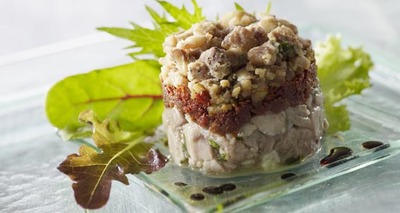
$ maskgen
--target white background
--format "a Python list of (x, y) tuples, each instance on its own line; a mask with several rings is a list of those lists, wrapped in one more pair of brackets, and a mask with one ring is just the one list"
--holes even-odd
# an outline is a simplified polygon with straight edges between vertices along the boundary
[[(37, 47), (86, 35), (96, 33), (95, 28), (101, 26), (128, 26), (128, 22), (131, 21), (142, 24), (148, 22), (148, 17), (144, 8), (144, 4), (155, 6), (156, 1), (120, 0), (0, 0), (0, 56), (6, 55)], [(303, 25), (308, 24), (324, 26), (332, 30), (349, 32), (374, 41), (378, 43), (393, 46), (399, 38), (400, 24), (398, 15), (400, 11), (400, 4), (395, 0), (306, 0), (302, 1), (288, 0), (277, 0), (272, 2), (272, 13), (287, 18), (296, 24)], [(199, 4), (205, 8), (204, 12), (209, 19), (213, 19), (217, 13), (221, 14), (226, 11), (233, 9), (233, 1), (223, 0), (199, 0)], [(266, 8), (268, 0), (237, 0), (249, 11), (259, 11)], [(185, 1), (170, 1), (180, 4)]]

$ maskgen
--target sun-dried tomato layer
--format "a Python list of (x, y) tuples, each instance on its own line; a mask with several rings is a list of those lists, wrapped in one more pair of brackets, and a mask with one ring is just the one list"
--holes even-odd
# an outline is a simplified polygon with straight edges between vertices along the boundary
[(242, 100), (233, 105), (232, 109), (225, 112), (210, 115), (207, 109), (210, 105), (210, 96), (206, 90), (198, 94), (192, 99), (188, 88), (184, 86), (176, 87), (163, 84), (163, 94), (166, 107), (171, 108), (175, 106), (184, 113), (189, 115), (194, 121), (204, 128), (209, 129), (211, 132), (223, 135), (237, 132), (243, 124), (247, 123), (254, 116), (268, 112), (277, 113), (290, 107), (305, 103), (310, 96), (313, 89), (317, 87), (318, 83), (316, 77), (316, 67), (314, 63), (310, 65), (310, 68), (299, 73), (290, 81), (284, 82), (281, 86), (270, 89), (262, 102), (254, 105), (251, 98)]

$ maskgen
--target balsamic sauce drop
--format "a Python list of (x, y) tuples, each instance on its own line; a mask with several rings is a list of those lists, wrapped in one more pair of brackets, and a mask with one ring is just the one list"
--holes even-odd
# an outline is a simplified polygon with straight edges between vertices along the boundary
[(381, 146), (385, 143), (378, 141), (365, 141), (367, 142), (363, 142), (362, 145), (364, 148), (368, 149), (372, 149), (379, 146)]
[(281, 175), (281, 179), (285, 180), (294, 178), (296, 175), (295, 173), (285, 173)]
[(214, 195), (221, 194), (223, 193), (223, 188), (219, 186), (207, 186), (209, 187), (204, 187), (202, 190), (203, 192)]
[(187, 184), (183, 182), (175, 182), (175, 185), (181, 187), (187, 186)]
[(190, 199), (197, 201), (203, 200), (205, 197), (202, 193), (194, 193), (196, 194), (192, 194), (190, 197)]
[(232, 191), (236, 189), (236, 185), (231, 183), (226, 183), (228, 184), (224, 184), (219, 187), (222, 188), (223, 191)]
[(320, 161), (320, 165), (323, 166), (331, 163), (342, 159), (348, 157), (352, 155), (352, 150), (346, 147), (336, 147), (330, 150), (330, 154), (324, 158)]
[(162, 189), (159, 191), (164, 195), (168, 197), (169, 197), (169, 193), (166, 191)]

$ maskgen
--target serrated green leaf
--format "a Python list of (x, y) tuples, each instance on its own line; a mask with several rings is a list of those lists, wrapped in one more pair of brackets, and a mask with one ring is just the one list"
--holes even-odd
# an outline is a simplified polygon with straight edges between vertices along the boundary
[(145, 7), (147, 11), (151, 16), (152, 17), (154, 22), (155, 22), (154, 25), (156, 28), (160, 26), (158, 25), (164, 24), (162, 23), (168, 22), (167, 18), (164, 16), (160, 16), (158, 13), (148, 6), (145, 6)]
[(97, 29), (109, 33), (115, 36), (133, 41), (136, 44), (133, 46), (139, 49), (136, 53), (142, 54), (146, 54), (153, 55), (157, 57), (162, 57), (164, 54), (162, 47), (162, 43), (163, 43), (165, 39), (165, 35), (157, 30), (148, 29), (135, 24), (133, 23), (134, 29), (115, 28), (109, 28), (103, 27)]
[(162, 1), (158, 0), (157, 2), (163, 7), (165, 11), (175, 19), (178, 25), (184, 29), (186, 29), (190, 28), (192, 24), (197, 23), (203, 20), (204, 20), (204, 18), (201, 14), (201, 8), (197, 5), (196, 1), (192, 1), (194, 8), (194, 12), (193, 14), (189, 13), (185, 6), (183, 4), (182, 8), (178, 8), (178, 7), (166, 1)]
[(49, 90), (46, 100), (46, 113), (49, 120), (54, 126), (64, 131), (71, 132), (75, 132), (86, 125), (78, 121), (78, 117), (81, 112), (91, 109), (96, 112), (101, 120), (108, 118), (116, 120), (119, 122), (123, 130), (138, 131), (146, 130), (158, 126), (161, 122), (161, 115), (163, 110), (163, 106), (159, 76), (160, 65), (154, 61), (138, 61), (133, 63), (111, 68), (93, 71), (86, 74), (82, 74), (69, 77), (59, 82)]
[(157, 1), (167, 13), (170, 16), (175, 19), (173, 21), (169, 21), (165, 15), (161, 15), (151, 8), (146, 5), (146, 9), (152, 18), (153, 19), (154, 29), (143, 27), (132, 22), (132, 29), (101, 27), (97, 29), (106, 32), (112, 35), (132, 41), (134, 45), (130, 47), (136, 50), (128, 55), (136, 59), (140, 56), (147, 55), (145, 56), (153, 55), (156, 59), (164, 56), (162, 45), (168, 35), (181, 30), (190, 28), (194, 24), (206, 19), (202, 14), (202, 9), (198, 6), (196, 1), (192, 0), (194, 12), (190, 13), (185, 7), (179, 8), (168, 2), (164, 1)]

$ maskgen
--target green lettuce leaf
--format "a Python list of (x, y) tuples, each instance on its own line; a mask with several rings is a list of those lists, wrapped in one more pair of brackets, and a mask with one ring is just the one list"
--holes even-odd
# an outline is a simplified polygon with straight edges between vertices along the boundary
[(101, 120), (108, 118), (118, 121), (123, 130), (132, 131), (145, 131), (161, 124), (161, 115), (163, 110), (163, 106), (161, 88), (159, 80), (159, 73), (160, 65), (155, 61), (145, 61), (143, 60), (120, 66), (94, 71), (84, 74), (75, 75), (67, 78), (59, 82), (51, 88), (47, 95), (46, 102), (46, 113), (48, 118), (52, 125), (63, 131), (71, 134), (65, 134), (70, 138), (87, 136), (86, 131), (85, 124), (78, 121), (78, 117), (81, 112), (90, 109), (96, 112)]
[(129, 183), (126, 174), (136, 174), (141, 172), (150, 173), (157, 171), (167, 164), (168, 159), (158, 151), (152, 148), (152, 144), (143, 142), (144, 137), (137, 135), (133, 135), (129, 132), (125, 132), (118, 128), (118, 124), (106, 120), (102, 123), (93, 111), (85, 111), (80, 116), (81, 121), (92, 124), (93, 126), (93, 140), (97, 146), (101, 151), (100, 153), (86, 145), (81, 146), (79, 150), (79, 154), (71, 154), (58, 166), (58, 170), (69, 176), (72, 181), (74, 181), (72, 185), (77, 203), (87, 209), (96, 209), (105, 205), (109, 198), (112, 181), (116, 180), (128, 185)]
[(370, 87), (369, 72), (373, 66), (370, 56), (361, 47), (357, 48), (351, 47), (343, 48), (341, 44), (341, 38), (337, 36), (330, 36), (326, 41), (318, 44), (315, 49), (316, 57), (318, 68), (318, 75), (323, 93), (325, 97), (325, 102), (324, 104), (327, 118), (330, 126), (328, 130), (329, 133), (333, 133), (339, 131), (344, 131), (350, 129), (350, 123), (347, 111), (344, 105), (339, 102), (349, 96), (361, 93), (363, 89)]
[[(194, 24), (206, 19), (202, 14), (202, 10), (198, 5), (196, 1), (192, 0), (194, 11), (192, 14), (183, 6), (180, 8), (166, 1), (162, 1), (158, 0), (157, 2), (161, 5), (165, 12), (167, 12), (168, 16), (158, 14), (158, 13), (149, 7), (145, 7), (153, 19), (154, 29), (152, 29), (140, 26), (138, 24), (132, 23), (133, 29), (102, 27), (98, 28), (98, 30), (106, 32), (118, 37), (130, 40), (134, 42), (132, 47), (135, 51), (129, 54), (133, 58), (137, 59), (137, 56), (144, 55), (153, 55), (156, 59), (165, 55), (162, 48), (162, 45), (166, 37), (172, 33), (177, 32), (181, 30), (190, 28)], [(175, 20), (170, 21), (169, 17), (171, 17)]]

